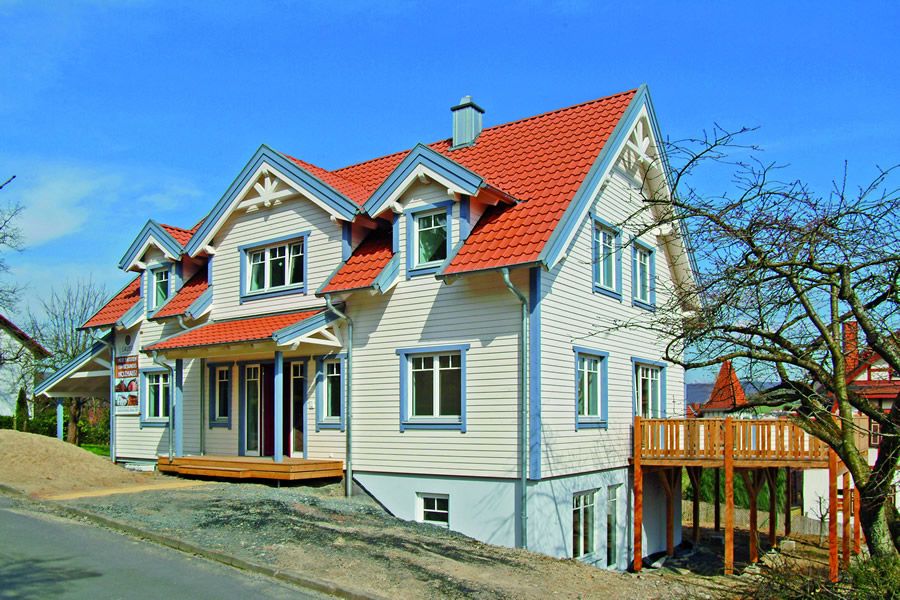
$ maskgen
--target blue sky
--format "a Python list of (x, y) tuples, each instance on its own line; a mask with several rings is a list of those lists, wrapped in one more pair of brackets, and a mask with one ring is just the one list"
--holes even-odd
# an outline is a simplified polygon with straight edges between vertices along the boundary
[(697, 134), (715, 122), (728, 127), (761, 125), (753, 140), (767, 149), (767, 158), (792, 165), (787, 172), (825, 191), (848, 159), (852, 180), (861, 182), (874, 174), (874, 165), (900, 163), (900, 36), (900, 4), (888, 3), (555, 2), (372, 2), (13, 2), (0, 0), (0, 176), (18, 175), (0, 198), (22, 201), (26, 250), (9, 257), (15, 280), (28, 286), (20, 310), (55, 282), (90, 276), (114, 289), (130, 277), (114, 267), (146, 218), (189, 227), (215, 202), (261, 142), (330, 169), (449, 136), (450, 106), (467, 93), (486, 109), (487, 126), (649, 84), (664, 134), (675, 139)]

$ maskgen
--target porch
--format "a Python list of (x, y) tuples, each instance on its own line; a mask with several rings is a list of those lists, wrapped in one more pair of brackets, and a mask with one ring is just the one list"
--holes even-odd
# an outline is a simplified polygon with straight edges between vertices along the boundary
[(226, 479), (259, 479), (283, 481), (335, 478), (344, 476), (343, 460), (326, 460), (285, 457), (280, 462), (276, 462), (270, 457), (231, 456), (204, 455), (206, 456), (158, 457), (157, 467), (160, 472), (169, 473), (177, 475), (214, 477)]

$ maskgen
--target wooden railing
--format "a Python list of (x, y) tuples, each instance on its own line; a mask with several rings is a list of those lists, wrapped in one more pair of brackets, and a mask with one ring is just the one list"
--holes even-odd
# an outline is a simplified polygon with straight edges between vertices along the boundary
[[(731, 419), (733, 456), (736, 461), (748, 462), (761, 461), (811, 461), (828, 463), (828, 445), (805, 432), (788, 419), (783, 418)], [(636, 418), (635, 425), (639, 424), (641, 440), (641, 459), (672, 460), (723, 460), (726, 419), (646, 419)], [(866, 423), (863, 419), (855, 423), (857, 442), (862, 449), (867, 444)]]

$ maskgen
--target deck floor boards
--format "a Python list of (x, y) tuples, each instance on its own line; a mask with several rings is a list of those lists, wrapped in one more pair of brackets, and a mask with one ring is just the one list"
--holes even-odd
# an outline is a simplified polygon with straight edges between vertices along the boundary
[(259, 457), (208, 455), (179, 457), (170, 459), (166, 456), (159, 456), (157, 466), (159, 471), (178, 475), (212, 477), (227, 479), (266, 479), (286, 481), (343, 477), (343, 460), (304, 459), (285, 456), (282, 462), (276, 462), (270, 457)]

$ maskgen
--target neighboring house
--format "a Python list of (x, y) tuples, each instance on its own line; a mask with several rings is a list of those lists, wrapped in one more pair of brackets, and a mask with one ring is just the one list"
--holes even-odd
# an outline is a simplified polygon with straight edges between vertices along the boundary
[[(665, 341), (644, 330), (600, 332), (606, 324), (651, 315), (675, 287), (693, 283), (693, 271), (678, 229), (657, 226), (638, 238), (616, 226), (641, 206), (639, 190), (650, 185), (668, 193), (655, 117), (646, 86), (642, 88), (482, 130), (482, 110), (467, 97), (453, 109), (452, 138), (331, 171), (262, 145), (202, 221), (189, 230), (148, 221), (118, 264), (137, 276), (84, 326), (97, 332), (98, 343), (41, 385), (42, 394), (62, 396), (88, 386), (114, 397), (111, 451), (117, 461), (156, 461), (159, 454), (285, 457), (346, 460), (352, 446), (352, 478), (397, 517), (440, 524), (481, 540), (624, 569), (632, 552), (630, 455), (633, 416), (660, 417), (684, 414), (683, 369), (661, 361)], [(651, 473), (644, 484), (644, 553), (665, 550), (664, 490)]]
[(51, 356), (45, 348), (3, 315), (0, 315), (0, 416), (10, 416), (15, 414), (16, 406), (19, 390), (24, 388), (30, 397), (34, 386), (35, 362)]
[(747, 388), (752, 392), (759, 388), (753, 384), (740, 381), (731, 362), (726, 360), (722, 364), (714, 384), (687, 384), (686, 416), (691, 417), (722, 418), (729, 416), (737, 418), (749, 418), (757, 415), (757, 408), (743, 408), (747, 403)]
[[(870, 401), (872, 405), (888, 413), (894, 400), (900, 395), (900, 374), (890, 368), (881, 356), (872, 349), (867, 347), (861, 353), (859, 349), (858, 326), (857, 322), (846, 322), (843, 327), (843, 345), (848, 374), (847, 379), (850, 389)], [(805, 515), (812, 518), (819, 518), (823, 501), (826, 506), (829, 492), (827, 470), (817, 469), (804, 472), (803, 491), (803, 510)], [(868, 438), (868, 459), (871, 466), (875, 465), (880, 439), (878, 424), (868, 420), (869, 431)], [(900, 473), (897, 473), (894, 484), (893, 501), (900, 509)]]

